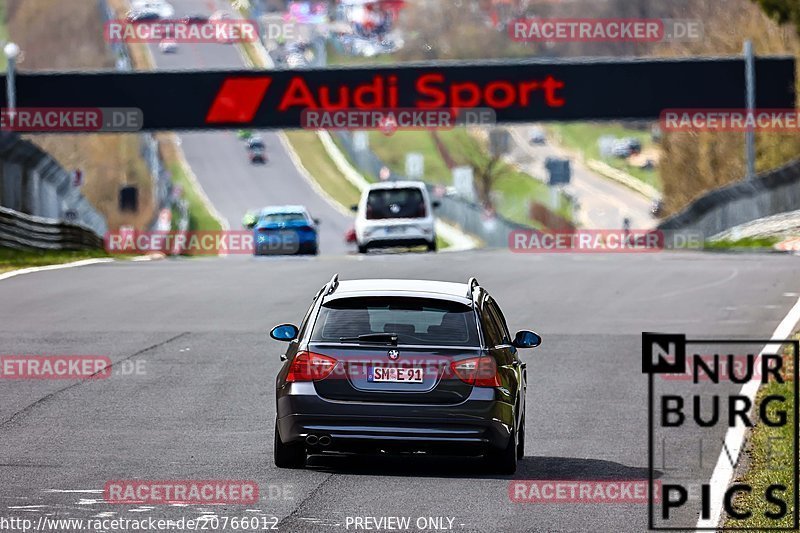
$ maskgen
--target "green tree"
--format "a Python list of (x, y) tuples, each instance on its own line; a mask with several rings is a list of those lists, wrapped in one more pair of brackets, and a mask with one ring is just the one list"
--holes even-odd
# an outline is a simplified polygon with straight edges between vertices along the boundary
[(796, 0), (752, 0), (758, 4), (765, 13), (774, 18), (781, 24), (788, 23), (792, 23), (800, 35), (800, 3)]

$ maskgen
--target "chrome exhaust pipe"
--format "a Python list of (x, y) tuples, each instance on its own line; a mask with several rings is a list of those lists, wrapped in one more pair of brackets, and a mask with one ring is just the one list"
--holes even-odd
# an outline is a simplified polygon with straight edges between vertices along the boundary
[(320, 436), (318, 440), (318, 444), (321, 446), (326, 447), (330, 445), (332, 441), (331, 437), (326, 435), (322, 435), (324, 436)]
[(317, 444), (318, 442), (318, 437), (315, 435), (311, 434), (306, 437), (306, 444), (313, 446)]

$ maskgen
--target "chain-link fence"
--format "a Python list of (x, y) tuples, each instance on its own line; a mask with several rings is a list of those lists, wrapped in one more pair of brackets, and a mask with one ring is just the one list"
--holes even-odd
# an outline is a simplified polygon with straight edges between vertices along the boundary
[[(432, 195), (440, 204), (436, 214), (444, 220), (481, 239), (487, 247), (508, 247), (510, 233), (517, 229), (530, 229), (529, 227), (508, 220), (494, 213), (490, 213), (480, 205), (452, 194), (448, 194), (446, 188), (428, 183), (427, 186)], [(366, 144), (361, 144), (358, 136), (348, 131), (337, 131), (332, 133), (349, 159), (367, 178), (373, 181), (380, 178), (382, 173), (385, 178), (392, 181), (407, 180), (405, 176), (390, 169)]]

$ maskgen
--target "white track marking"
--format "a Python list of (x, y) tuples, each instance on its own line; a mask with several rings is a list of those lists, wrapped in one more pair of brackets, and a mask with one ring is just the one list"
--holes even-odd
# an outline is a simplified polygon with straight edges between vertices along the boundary
[[(734, 472), (733, 465), (737, 463), (744, 444), (747, 429), (738, 417), (735, 425), (727, 430), (724, 441), (724, 446), (720, 454), (709, 483), (711, 487), (710, 516), (709, 520), (699, 519), (695, 528), (717, 528), (721, 517), (723, 502), (723, 494), (731, 482)], [(788, 339), (793, 332), (800, 319), (800, 298), (791, 309), (772, 334), (771, 339)], [(755, 397), (759, 389), (761, 377), (754, 374), (753, 378), (743, 385), (739, 394), (748, 397), (755, 407)], [(780, 344), (769, 344), (763, 348), (754, 362), (754, 368), (758, 368), (763, 354), (774, 355), (780, 350)]]
[(38, 272), (71, 268), (85, 266), (95, 264), (114, 262), (116, 260), (109, 258), (98, 258), (94, 259), (86, 259), (68, 263), (35, 267), (24, 268), (0, 274), (0, 280), (3, 280), (17, 276)]

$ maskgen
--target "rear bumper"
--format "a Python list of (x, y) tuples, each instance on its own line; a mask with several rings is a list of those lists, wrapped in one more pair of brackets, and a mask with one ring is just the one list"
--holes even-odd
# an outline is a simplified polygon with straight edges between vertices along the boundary
[(435, 235), (430, 238), (418, 237), (384, 239), (386, 238), (372, 239), (368, 239), (360, 244), (373, 248), (404, 247), (427, 245), (435, 241)]
[(507, 446), (513, 422), (513, 406), (498, 399), (493, 389), (474, 388), (469, 398), (462, 403), (453, 405), (377, 404), (358, 402), (328, 401), (317, 396), (313, 383), (292, 383), (278, 393), (277, 406), (277, 422), (279, 434), (284, 443), (304, 441), (309, 435), (330, 437), (330, 444), (316, 449), (331, 451), (419, 450), (450, 455), (475, 455), (483, 453), (492, 448), (501, 449)]
[[(295, 238), (288, 241), (270, 241), (259, 243), (259, 232), (254, 233), (254, 255), (286, 255), (316, 253), (318, 247), (317, 234), (311, 232), (305, 231), (295, 233)], [(277, 234), (277, 230), (276, 233), (265, 232), (260, 234), (269, 238)]]

